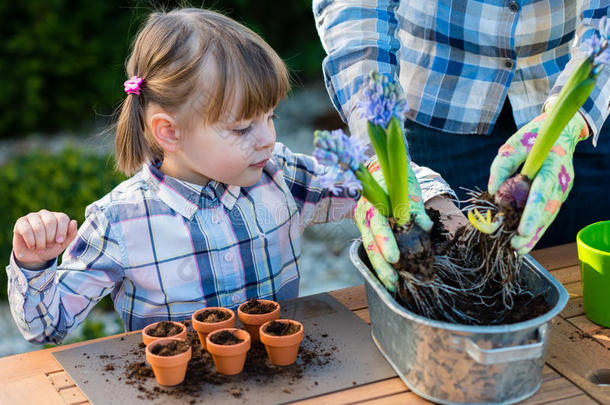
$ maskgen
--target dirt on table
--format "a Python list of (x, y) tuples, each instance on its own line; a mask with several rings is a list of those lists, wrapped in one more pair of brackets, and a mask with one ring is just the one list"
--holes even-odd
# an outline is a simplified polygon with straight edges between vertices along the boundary
[(256, 315), (254, 314), (264, 314), (272, 312), (277, 308), (277, 305), (273, 303), (268, 303), (260, 301), (256, 299), (250, 299), (247, 303), (242, 306), (241, 309), (244, 313)]
[(214, 334), (210, 336), (210, 341), (216, 344), (221, 345), (234, 345), (243, 342), (244, 340), (238, 337), (232, 332), (227, 330), (222, 331)]
[(196, 315), (195, 319), (200, 322), (209, 323), (216, 323), (228, 320), (232, 315), (228, 312), (216, 309), (211, 309), (203, 311)]
[(187, 351), (190, 347), (186, 342), (177, 340), (172, 341), (167, 343), (153, 345), (150, 351), (152, 354), (160, 356), (173, 356)]
[(153, 327), (146, 330), (146, 333), (151, 336), (158, 337), (170, 337), (178, 334), (182, 332), (183, 328), (170, 321), (162, 321)]
[(296, 333), (300, 331), (301, 327), (299, 324), (288, 322), (271, 321), (265, 329), (266, 333), (273, 336), (288, 336)]
[(254, 381), (261, 384), (270, 383), (280, 377), (288, 385), (282, 390), (291, 390), (290, 386), (302, 379), (304, 374), (310, 369), (323, 366), (336, 361), (334, 353), (338, 350), (333, 337), (325, 333), (316, 336), (306, 335), (300, 346), (297, 360), (293, 365), (281, 367), (272, 365), (269, 360), (264, 345), (259, 342), (253, 342), (250, 350), (247, 355), (243, 371), (238, 376), (226, 376), (217, 373), (211, 355), (201, 347), (197, 334), (191, 327), (189, 322), (184, 322), (187, 326), (187, 337), (186, 342), (192, 347), (192, 357), (188, 364), (187, 372), (184, 382), (175, 387), (167, 388), (155, 384), (153, 388), (148, 387), (150, 381), (155, 379), (152, 369), (143, 361), (145, 346), (142, 342), (130, 350), (128, 357), (120, 362), (112, 355), (107, 356), (108, 361), (112, 360), (115, 372), (122, 370), (122, 375), (117, 379), (128, 385), (134, 385), (140, 392), (139, 398), (145, 400), (161, 400), (165, 397), (181, 399), (190, 404), (198, 403), (200, 395), (205, 395), (205, 386), (210, 385), (223, 388), (229, 395), (248, 401), (244, 395), (248, 388), (244, 381)]

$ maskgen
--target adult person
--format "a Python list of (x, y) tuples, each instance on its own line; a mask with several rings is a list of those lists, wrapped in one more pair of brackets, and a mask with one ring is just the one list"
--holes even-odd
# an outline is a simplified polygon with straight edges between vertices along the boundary
[[(374, 69), (403, 85), (410, 107), (404, 127), (412, 160), (439, 172), (464, 201), (467, 197), (464, 188), (475, 189), (496, 189), (488, 170), (499, 149), (519, 127), (524, 131), (544, 119), (543, 110), (550, 107), (568, 77), (584, 56), (577, 43), (598, 28), (600, 18), (607, 15), (610, 0), (580, 2), (548, 0), (489, 0), (390, 1), (386, 0), (353, 2), (330, 0), (313, 0), (313, 10), (318, 32), (327, 55), (323, 63), (325, 83), (333, 103), (354, 136), (367, 137), (363, 122), (356, 112), (355, 95), (364, 78)], [(574, 241), (578, 230), (589, 223), (609, 218), (610, 192), (608, 181), (610, 170), (610, 124), (606, 123), (610, 98), (609, 74), (607, 69), (601, 73), (589, 98), (569, 126), (575, 137), (588, 130), (591, 140), (579, 143), (573, 158), (573, 189), (557, 215), (558, 204), (546, 204), (555, 210), (553, 215), (540, 215), (540, 233), (523, 236), (530, 242), (522, 251), (531, 249), (545, 229), (553, 223), (536, 246), (541, 247)], [(494, 164), (496, 171), (508, 171), (511, 163), (499, 153)], [(561, 180), (561, 174), (555, 172), (555, 177)]]

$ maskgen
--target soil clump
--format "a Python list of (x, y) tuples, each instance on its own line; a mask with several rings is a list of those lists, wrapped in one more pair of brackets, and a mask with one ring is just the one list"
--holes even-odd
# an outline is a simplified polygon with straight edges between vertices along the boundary
[(216, 323), (221, 322), (227, 320), (231, 317), (230, 313), (224, 311), (218, 310), (206, 310), (196, 315), (196, 320), (200, 322), (209, 323)]
[(182, 328), (172, 322), (168, 321), (162, 321), (153, 327), (146, 330), (146, 331), (150, 336), (159, 337), (170, 337), (178, 334), (182, 332)]
[(150, 350), (152, 354), (160, 356), (173, 356), (187, 351), (190, 347), (187, 343), (183, 341), (174, 340), (164, 344), (157, 344), (153, 346)]
[(248, 314), (264, 314), (272, 312), (276, 309), (276, 305), (272, 303), (266, 303), (255, 299), (251, 299), (241, 307), (242, 311)]
[(238, 337), (230, 331), (226, 330), (214, 334), (210, 337), (210, 341), (216, 344), (221, 345), (234, 345), (243, 342), (244, 340)]
[(290, 322), (284, 322), (272, 321), (267, 326), (265, 330), (266, 333), (273, 336), (288, 336), (296, 333), (300, 331), (301, 327), (300, 325)]

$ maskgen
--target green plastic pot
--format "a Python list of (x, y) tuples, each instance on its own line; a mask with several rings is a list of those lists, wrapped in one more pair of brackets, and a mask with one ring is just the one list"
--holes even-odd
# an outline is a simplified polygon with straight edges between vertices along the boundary
[(580, 263), (584, 311), (588, 319), (602, 326), (610, 327), (610, 220), (591, 224), (580, 230), (577, 235), (577, 243), (578, 255)]

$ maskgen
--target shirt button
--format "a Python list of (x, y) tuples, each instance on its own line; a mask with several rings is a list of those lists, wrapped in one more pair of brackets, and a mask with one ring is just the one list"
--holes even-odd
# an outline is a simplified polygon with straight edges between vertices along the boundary
[(508, 59), (506, 59), (505, 62), (505, 67), (510, 69), (511, 68), (514, 66), (514, 62), (512, 60)]
[(234, 295), (232, 298), (232, 302), (235, 304), (239, 303), (241, 300), (240, 296), (238, 295)]
[(224, 260), (228, 262), (229, 262), (233, 259), (233, 255), (230, 253), (226, 253), (224, 256)]
[(512, 1), (509, 5), (509, 9), (513, 12), (517, 12), (519, 9), (519, 5), (516, 1)]

